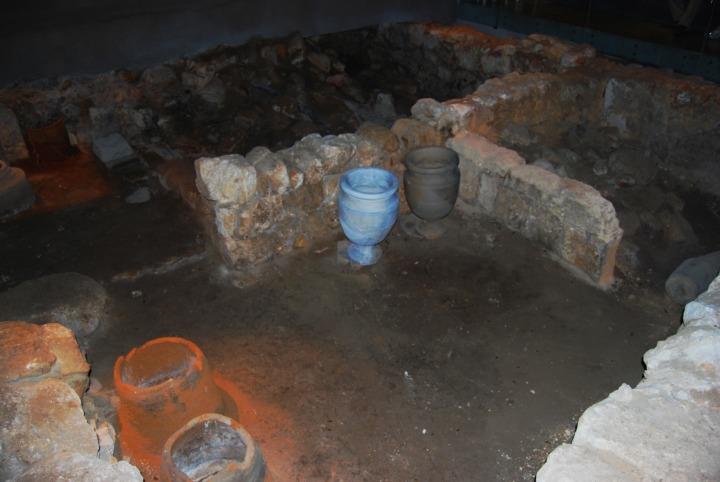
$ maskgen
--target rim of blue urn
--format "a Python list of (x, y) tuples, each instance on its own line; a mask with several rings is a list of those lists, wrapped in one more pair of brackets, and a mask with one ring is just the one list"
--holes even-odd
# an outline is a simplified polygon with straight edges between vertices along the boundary
[(395, 193), (398, 189), (399, 182), (396, 175), (384, 169), (373, 167), (359, 167), (346, 171), (341, 178), (341, 189), (345, 192), (360, 199), (367, 199), (369, 200), (385, 198)]

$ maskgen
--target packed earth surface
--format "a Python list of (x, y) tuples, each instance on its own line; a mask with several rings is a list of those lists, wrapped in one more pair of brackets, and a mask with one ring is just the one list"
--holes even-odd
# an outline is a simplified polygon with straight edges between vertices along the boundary
[[(291, 51), (274, 46), (245, 46), (254, 68), (224, 71), (237, 90), (221, 92), (209, 87), (199, 94), (176, 84), (152, 111), (162, 113), (156, 138), (143, 138), (136, 143), (144, 161), (108, 173), (82, 144), (72, 157), (41, 162), (31, 159), (16, 165), (25, 169), (38, 200), (32, 210), (0, 220), (0, 291), (51, 273), (79, 272), (103, 284), (112, 299), (101, 327), (80, 341), (90, 363), (95, 409), (114, 422), (113, 367), (117, 358), (152, 339), (174, 335), (198, 344), (215, 372), (234, 386), (240, 422), (258, 442), (275, 481), (532, 480), (552, 448), (571, 440), (579, 414), (623, 383), (633, 386), (643, 377), (642, 354), (679, 328), (682, 309), (665, 295), (663, 282), (678, 261), (678, 253), (662, 246), (636, 263), (624, 263), (613, 288), (603, 291), (580, 280), (536, 246), (494, 222), (455, 210), (446, 220), (448, 233), (437, 240), (421, 239), (402, 228), (405, 212), (382, 245), (382, 261), (371, 267), (356, 267), (340, 255), (343, 235), (295, 246), (293, 252), (249, 268), (235, 269), (223, 265), (211, 249), (197, 212), (183, 201), (194, 184), (192, 162), (199, 156), (241, 152), (259, 145), (278, 150), (312, 131), (327, 134), (353, 131), (365, 120), (387, 125), (395, 117), (408, 115), (411, 104), (422, 95), (443, 99), (468, 92), (468, 85), (455, 85), (447, 92), (424, 92), (412, 73), (393, 63), (362, 31), (314, 39), (315, 61), (294, 68)], [(21, 101), (23, 89), (7, 89), (0, 97), (23, 120), (40, 114)], [(681, 255), (696, 255), (714, 249), (710, 222), (696, 231), (691, 249)], [(220, 48), (191, 61), (222, 64), (230, 48)], [(663, 238), (638, 227), (643, 250)], [(160, 151), (167, 146), (181, 152), (169, 170)], [(140, 185), (151, 194), (146, 202), (127, 201)], [(141, 73), (120, 71), (117, 76), (133, 86)], [(175, 191), (166, 191), (163, 176), (174, 176)], [(686, 202), (686, 218), (693, 219), (692, 207), (706, 204)], [(335, 75), (333, 82), (317, 80), (317, 72)]]

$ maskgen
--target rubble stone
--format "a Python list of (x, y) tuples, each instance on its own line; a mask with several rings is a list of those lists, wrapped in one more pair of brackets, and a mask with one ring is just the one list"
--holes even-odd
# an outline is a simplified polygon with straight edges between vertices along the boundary
[(400, 145), (398, 137), (389, 129), (379, 125), (368, 122), (364, 122), (355, 133), (359, 135), (371, 140), (380, 145), (385, 152), (392, 154), (399, 149)]
[(30, 323), (9, 321), (0, 323), (0, 343), (4, 348), (0, 357), (0, 383), (24, 383), (49, 378), (56, 378), (68, 384), (81, 397), (87, 388), (90, 368), (79, 348), (71, 331), (65, 327), (56, 323), (37, 325)]
[(5, 160), (9, 163), (23, 159), (29, 158), (29, 153), (26, 145), (15, 113), (4, 105), (0, 104), (0, 160), (2, 160), (2, 151), (6, 155)]
[(98, 441), (95, 433), (84, 417), (79, 396), (66, 383), (53, 378), (32, 383), (10, 384), (0, 384), (0, 479), (7, 480), (19, 476), (32, 465), (61, 452), (73, 452), (95, 457), (99, 448)]
[[(4, 161), (0, 158), (0, 217), (9, 216), (30, 208), (33, 204), (35, 200), (35, 196), (24, 171), (18, 168), (11, 167)], [(0, 150), (0, 157), (2, 152)]]
[(103, 286), (87, 276), (77, 273), (58, 273), (24, 282), (14, 288), (0, 294), (0, 306), (4, 306), (2, 315), (5, 320), (24, 320), (35, 324), (58, 323), (68, 327), (79, 339), (93, 332), (106, 316), (105, 310), (109, 302), (109, 298)]
[(53, 455), (33, 465), (12, 482), (26, 482), (71, 480), (75, 482), (142, 482), (143, 478), (138, 469), (126, 461), (121, 461), (114, 463), (108, 462), (88, 454), (61, 452)]
[(116, 133), (93, 141), (93, 152), (104, 165), (109, 169), (111, 169), (118, 166), (137, 159), (137, 154), (120, 133)]
[(248, 153), (246, 157), (255, 167), (257, 174), (257, 191), (262, 195), (282, 195), (286, 193), (290, 187), (290, 180), (287, 167), (283, 162), (268, 149), (264, 147), (257, 147)]
[(197, 176), (197, 186), (201, 193), (210, 200), (222, 204), (228, 203), (237, 204), (245, 204), (254, 196), (257, 185), (257, 174), (254, 166), (243, 157), (237, 154), (231, 154), (212, 158), (201, 158), (195, 161)]

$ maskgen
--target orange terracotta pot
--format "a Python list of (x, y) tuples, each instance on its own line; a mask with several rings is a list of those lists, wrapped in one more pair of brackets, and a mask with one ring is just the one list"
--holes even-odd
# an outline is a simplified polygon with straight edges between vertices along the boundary
[(188, 482), (202, 480), (208, 480), (243, 482), (269, 482), (264, 458), (259, 448), (248, 432), (234, 420), (219, 414), (205, 414), (191, 420), (171, 436), (164, 445), (162, 455), (161, 481)]
[(37, 161), (42, 161), (63, 160), (77, 153), (77, 149), (71, 145), (68, 133), (63, 119), (60, 119), (49, 125), (36, 128), (26, 128), (27, 138), (32, 157)]
[(119, 398), (118, 416), (120, 428), (119, 437), (122, 456), (138, 467), (146, 480), (158, 480), (162, 448), (167, 439), (188, 421), (200, 415), (208, 413), (225, 413), (226, 405), (222, 391), (215, 384), (211, 370), (203, 354), (195, 344), (182, 338), (166, 337), (153, 340), (133, 350), (125, 357), (119, 357), (115, 365), (114, 379)]

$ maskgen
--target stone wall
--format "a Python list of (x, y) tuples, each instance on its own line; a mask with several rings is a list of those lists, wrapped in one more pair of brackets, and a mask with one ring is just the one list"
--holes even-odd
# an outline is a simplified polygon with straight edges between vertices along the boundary
[(460, 154), (462, 175), (460, 199), (465, 202), (463, 208), (481, 211), (538, 244), (565, 264), (581, 273), (599, 286), (608, 287), (612, 281), (616, 253), (622, 234), (613, 205), (589, 185), (574, 180), (561, 177), (540, 167), (529, 165), (514, 151), (501, 147), (478, 135), (462, 132), (448, 141), (447, 145)]
[[(571, 116), (563, 116), (567, 125), (579, 122), (587, 115), (586, 109), (598, 103), (575, 94), (581, 91), (557, 74), (537, 74), (533, 76), (511, 75), (483, 83), (473, 96), (483, 102), (440, 102), (430, 99), (421, 100), (413, 108), (413, 118), (396, 120), (389, 132), (378, 125), (367, 124), (354, 135), (325, 136), (310, 135), (289, 148), (273, 154), (266, 149), (251, 151), (246, 158), (236, 156), (196, 160), (199, 187), (214, 214), (217, 231), (213, 238), (224, 259), (231, 264), (241, 266), (261, 261), (310, 239), (325, 236), (338, 226), (335, 214), (338, 178), (343, 171), (361, 165), (382, 166), (402, 175), (401, 160), (410, 149), (424, 145), (447, 144), (461, 154), (463, 178), (462, 196), (467, 208), (480, 210), (546, 248), (560, 260), (600, 286), (611, 284), (616, 251), (622, 234), (612, 205), (590, 186), (526, 164), (520, 156), (500, 148), (473, 132), (491, 135), (515, 117), (508, 106), (523, 105), (536, 124), (541, 125), (569, 104), (578, 107)], [(485, 66), (517, 67), (511, 60), (516, 52), (519, 64), (532, 67), (534, 56), (545, 59), (543, 67), (559, 72), (592, 55), (593, 51), (540, 36), (521, 42), (519, 48), (495, 45), (487, 36), (473, 34), (471, 30), (460, 30), (469, 40), (450, 48), (442, 42), (449, 36), (448, 29), (437, 26), (388, 27), (379, 34), (390, 42), (409, 42), (416, 70), (434, 54), (439, 64), (460, 63), (470, 73)], [(280, 188), (256, 192), (256, 164), (261, 161), (277, 167), (263, 171), (282, 180)], [(447, 82), (441, 67), (438, 76), (428, 74), (420, 83), (424, 90)], [(561, 99), (554, 110), (548, 110), (543, 98)], [(498, 62), (483, 62), (484, 56), (504, 59)], [(216, 193), (232, 191), (231, 200)], [(224, 175), (230, 168), (239, 176)], [(284, 180), (293, 172), (293, 183)]]
[[(484, 185), (484, 198), (461, 197), (467, 208), (478, 210), (529, 237), (601, 286), (611, 283), (616, 248), (624, 271), (636, 269), (647, 239), (627, 239), (635, 232), (650, 232), (653, 238), (669, 240), (664, 253), (677, 253), (662, 270), (693, 254), (693, 233), (681, 214), (683, 202), (650, 186), (640, 194), (618, 190), (616, 186), (643, 185), (664, 174), (680, 187), (716, 196), (720, 190), (712, 180), (719, 174), (715, 154), (720, 146), (720, 91), (714, 84), (654, 69), (623, 65), (595, 57), (594, 49), (535, 34), (523, 39), (497, 39), (468, 27), (433, 24), (388, 24), (346, 36), (304, 39), (300, 36), (221, 49), (207, 55), (183, 59), (137, 72), (119, 72), (90, 79), (37, 84), (0, 92), (7, 127), (0, 136), (8, 158), (23, 150), (19, 130), (61, 116), (79, 144), (91, 143), (114, 132), (121, 132), (140, 155), (168, 159), (205, 157), (200, 185), (213, 219), (210, 234), (226, 262), (239, 266), (259, 262), (307, 241), (339, 233), (332, 209), (340, 172), (363, 164), (386, 166), (402, 175), (401, 159), (410, 148), (473, 134), (517, 153), (523, 161), (494, 182), (502, 187), (492, 204), (487, 199), (491, 168), (473, 181)], [(414, 103), (409, 119), (388, 117), (394, 110), (380, 101), (389, 95), (359, 96), (355, 77), (387, 74), (388, 58), (413, 76), (413, 85), (402, 86), (403, 93), (433, 94)], [(215, 198), (206, 184), (212, 183), (211, 164), (244, 172), (245, 182), (273, 182), (279, 185), (259, 189), (249, 184), (238, 199)], [(649, 212), (628, 212), (626, 195), (655, 200)], [(620, 232), (607, 204), (597, 194), (612, 200), (625, 237), (618, 248)], [(462, 163), (472, 179), (484, 161), (476, 159)], [(538, 160), (554, 162), (550, 175), (535, 168)], [(356, 73), (352, 64), (360, 57), (369, 58), (366, 68)], [(595, 227), (572, 221), (572, 217), (596, 221)], [(598, 183), (592, 183), (596, 173), (609, 173)], [(330, 131), (330, 125), (339, 125), (347, 134)], [(356, 129), (364, 119), (376, 122)]]
[(242, 266), (259, 262), (296, 247), (303, 247), (307, 241), (328, 236), (331, 229), (338, 227), (337, 210), (337, 196), (340, 176), (345, 170), (360, 166), (389, 166), (390, 153), (366, 137), (355, 134), (322, 137), (316, 134), (307, 136), (290, 148), (273, 153), (266, 148), (257, 147), (244, 156), (236, 154), (196, 160), (197, 185), (214, 217), (216, 230), (210, 229), (216, 247), (224, 260), (233, 266)]

